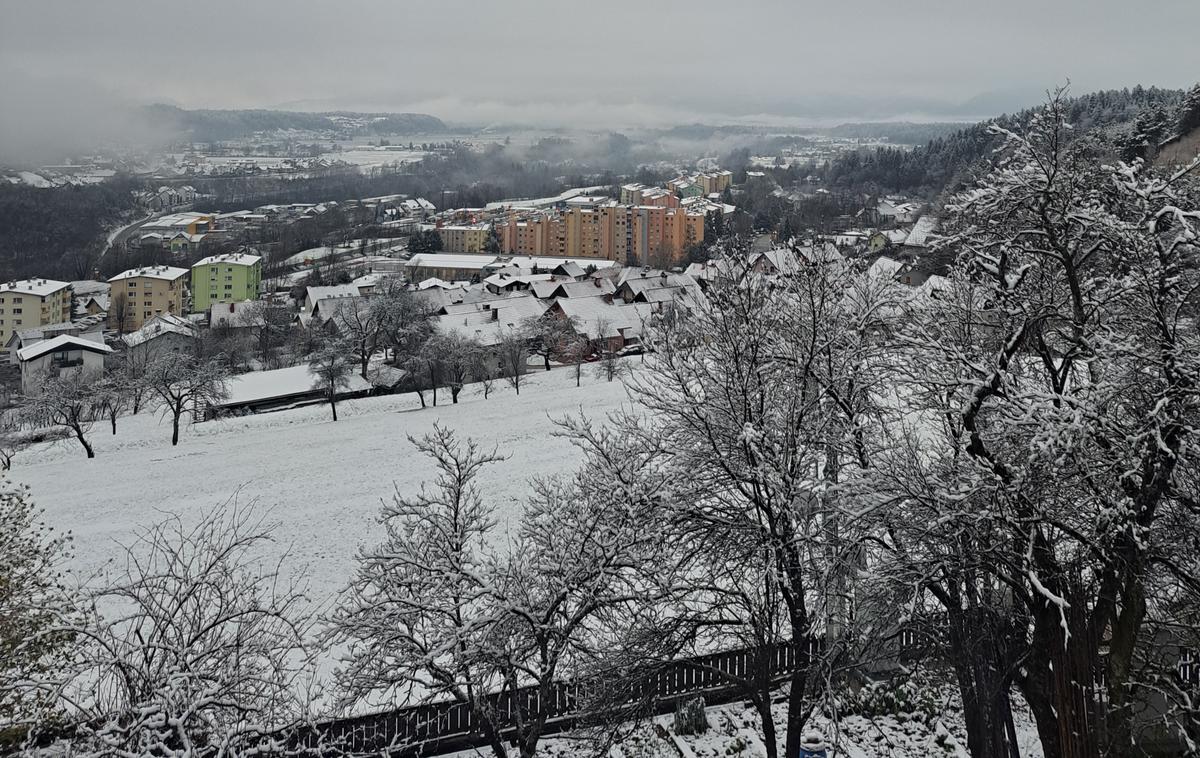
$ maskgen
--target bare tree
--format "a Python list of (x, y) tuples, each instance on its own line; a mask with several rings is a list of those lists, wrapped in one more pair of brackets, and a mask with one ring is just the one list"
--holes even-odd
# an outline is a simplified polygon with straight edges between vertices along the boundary
[(328, 398), (333, 420), (337, 421), (336, 399), (338, 391), (348, 387), (353, 369), (347, 357), (348, 347), (341, 339), (332, 339), (309, 357), (308, 366), (309, 372), (314, 378), (314, 387), (323, 390)]
[(599, 360), (595, 368), (597, 376), (611, 382), (628, 373), (628, 368), (622, 360), (619, 350), (615, 348), (614, 338), (607, 336), (611, 330), (609, 322), (602, 319), (597, 326), (600, 336), (597, 342), (598, 346)]
[(337, 332), (351, 347), (357, 357), (360, 373), (363, 379), (367, 379), (370, 360), (382, 347), (383, 324), (380, 311), (363, 298), (357, 297), (337, 303), (330, 321)]
[[(305, 644), (311, 622), (301, 590), (279, 576), (279, 557), (266, 558), (262, 553), (271, 540), (271, 527), (258, 520), (251, 510), (228, 506), (194, 518), (173, 517), (147, 529), (127, 550), (122, 572), (88, 598), (92, 611), (80, 622), (52, 626), (51, 632), (70, 635), (76, 642), (72, 659), (52, 688), (60, 716), (77, 726), (68, 737), (75, 755), (145, 754), (149, 744), (156, 755), (184, 757), (206, 752), (219, 745), (220, 754), (239, 756), (285, 751), (291, 728), (307, 717), (311, 687), (311, 658)], [(53, 730), (58, 726), (49, 712), (40, 727)]]
[(237, 316), (237, 326), (249, 332), (253, 350), (263, 368), (267, 369), (280, 367), (280, 353), (286, 343), (292, 325), (293, 313), (287, 307), (264, 301), (257, 301)]
[(94, 386), (99, 379), (98, 373), (76, 370), (63, 370), (58, 376), (49, 377), (41, 383), (35, 395), (27, 396), (25, 404), (26, 411), (34, 424), (61, 428), (73, 435), (84, 449), (88, 458), (95, 458), (95, 452), (87, 438), (96, 417), (96, 394)]
[(576, 382), (576, 387), (580, 387), (583, 368), (588, 357), (592, 354), (593, 350), (591, 343), (584, 335), (574, 335), (565, 345), (562, 351), (563, 358), (567, 361), (572, 368)]
[(489, 560), (484, 548), (496, 523), (492, 507), (484, 505), (475, 480), (484, 466), (504, 459), (494, 451), (483, 451), (473, 441), (460, 442), (451, 431), (436, 425), (432, 433), (410, 441), (436, 464), (438, 477), (433, 486), (410, 498), (398, 492), (383, 512), (384, 542), (359, 556), (359, 568), (333, 620), (332, 642), (350, 645), (351, 654), (337, 677), (347, 706), (381, 693), (394, 697), (434, 699), (447, 696), (472, 705), (495, 757), (506, 758), (498, 717), (487, 698), (491, 687), (500, 685), (484, 645), (483, 621), (489, 597), (484, 577)]
[(525, 336), (531, 353), (543, 357), (545, 369), (549, 372), (551, 357), (559, 356), (574, 337), (576, 332), (574, 319), (560, 318), (548, 312), (540, 316), (531, 316), (521, 321), (519, 329)]
[(229, 375), (228, 369), (216, 360), (202, 360), (193, 356), (177, 353), (164, 353), (153, 360), (147, 368), (146, 383), (152, 393), (161, 401), (164, 411), (172, 416), (172, 445), (178, 445), (180, 421), (184, 413), (190, 409), (194, 419), (204, 413), (207, 406), (224, 398), (227, 394), (225, 383)]
[(501, 371), (508, 382), (515, 390), (519, 396), (521, 378), (527, 370), (529, 352), (525, 335), (518, 331), (509, 329), (503, 332), (497, 349)]
[(436, 354), (440, 375), (451, 392), (452, 402), (456, 404), (460, 393), (466, 383), (472, 379), (473, 373), (482, 364), (479, 356), (481, 348), (476, 341), (464, 336), (452, 333), (435, 335), (427, 343), (426, 348), (430, 354), (430, 361)]
[(122, 290), (113, 293), (110, 299), (108, 311), (108, 322), (117, 331), (118, 335), (124, 334), (135, 320), (136, 304), (130, 300), (127, 292)]
[(121, 343), (122, 347), (115, 352), (106, 364), (106, 376), (115, 384), (119, 384), (128, 399), (129, 411), (135, 415), (140, 412), (150, 392), (146, 382), (147, 369), (151, 360), (150, 351), (133, 349)]

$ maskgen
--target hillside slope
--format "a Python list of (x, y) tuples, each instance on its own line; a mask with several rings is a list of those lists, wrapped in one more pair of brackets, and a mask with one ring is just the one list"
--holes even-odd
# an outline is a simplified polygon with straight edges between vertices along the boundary
[(239, 505), (252, 504), (281, 524), (275, 535), (281, 550), (290, 546), (294, 553), (288, 572), (306, 572), (318, 603), (340, 589), (349, 578), (356, 549), (381, 537), (376, 521), (382, 502), (399, 489), (410, 494), (432, 477), (428, 459), (417, 456), (406, 436), (421, 436), (438, 423), (511, 456), (507, 461), (487, 467), (480, 483), (486, 502), (496, 505), (501, 530), (518, 519), (530, 476), (568, 473), (580, 458), (570, 443), (552, 436), (554, 419), (581, 412), (598, 419), (627, 400), (623, 385), (585, 377), (579, 389), (568, 367), (526, 376), (519, 396), (502, 383), (486, 401), (474, 387), (465, 389), (458, 404), (421, 409), (415, 394), (379, 397), (339, 403), (339, 422), (331, 422), (327, 405), (197, 424), (184, 430), (178, 447), (170, 446), (170, 421), (147, 413), (120, 420), (115, 438), (102, 423), (91, 431), (98, 457), (87, 460), (77, 442), (61, 442), (23, 452), (14, 462), (10, 478), (27, 485), (52, 526), (74, 533), (74, 568), (89, 573), (100, 570), (117, 554), (116, 543), (130, 543), (137, 529), (161, 519), (165, 513), (195, 514), (235, 498)]

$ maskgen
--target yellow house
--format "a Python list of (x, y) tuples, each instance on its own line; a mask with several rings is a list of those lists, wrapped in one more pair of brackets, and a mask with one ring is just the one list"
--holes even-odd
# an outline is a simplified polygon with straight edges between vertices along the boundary
[(108, 318), (110, 327), (122, 334), (140, 329), (145, 322), (158, 315), (167, 314), (182, 315), (184, 311), (185, 287), (188, 269), (166, 266), (150, 266), (127, 270), (109, 279), (110, 291)]
[(0, 284), (0, 345), (5, 345), (15, 332), (45, 325), (62, 323), (71, 321), (71, 304), (70, 285), (65, 282), (43, 279), (29, 279)]

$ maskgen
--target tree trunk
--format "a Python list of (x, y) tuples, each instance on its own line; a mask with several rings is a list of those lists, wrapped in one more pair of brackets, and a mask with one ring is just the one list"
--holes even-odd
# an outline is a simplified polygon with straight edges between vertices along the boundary
[(549, 353), (545, 353), (544, 356), (545, 370), (550, 372), (551, 368), (549, 358)]
[(991, 607), (958, 608), (952, 607), (948, 611), (951, 658), (962, 698), (969, 751), (972, 758), (1018, 758), (1016, 745), (1011, 743), (1010, 734), (1014, 733), (1007, 670), (1007, 648), (1003, 621)]
[(335, 423), (338, 419), (336, 407), (336, 401), (334, 392), (330, 392), (329, 399), (332, 416), (332, 419)]
[(179, 438), (179, 433), (180, 419), (182, 412), (182, 405), (177, 409), (173, 411), (173, 422), (172, 445), (174, 446), (178, 444)]
[(90, 459), (96, 457), (92, 447), (86, 439), (81, 427), (74, 427), (74, 431), (78, 440), (85, 450), (86, 454), (86, 457)]
[(116, 435), (117, 431), (117, 415), (114, 411), (110, 416), (111, 428), (112, 435)]
[(462, 388), (461, 386), (455, 386), (451, 385), (452, 401), (453, 405), (458, 403), (458, 398)]
[(1063, 620), (1058, 607), (1048, 602), (1035, 610), (1031, 655), (1023, 667), (1030, 672), (1022, 687), (1022, 691), (1034, 717), (1045, 758), (1098, 758), (1099, 752), (1101, 720), (1096, 708), (1093, 662), (1097, 660), (1095, 641), (1081, 600), (1062, 592), (1058, 582), (1048, 585), (1052, 591), (1061, 593), (1072, 605), (1065, 610), (1069, 636), (1064, 639)]

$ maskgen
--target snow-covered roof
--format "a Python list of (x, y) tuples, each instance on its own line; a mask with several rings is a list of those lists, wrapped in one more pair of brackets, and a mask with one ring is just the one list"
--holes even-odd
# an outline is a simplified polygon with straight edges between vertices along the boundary
[(570, 258), (535, 256), (513, 256), (505, 261), (509, 265), (514, 265), (524, 269), (532, 269), (536, 267), (540, 269), (553, 269), (565, 263), (575, 263), (585, 270), (589, 265), (599, 269), (603, 269), (618, 266), (617, 262), (605, 259), (594, 258)]
[(66, 282), (38, 278), (0, 283), (0, 295), (10, 292), (45, 297), (69, 286)]
[(238, 252), (212, 256), (207, 257), (193, 264), (193, 268), (205, 265), (219, 264), (251, 266), (261, 262), (262, 258), (259, 256)]
[[(235, 405), (307, 393), (316, 389), (317, 378), (309, 371), (307, 364), (275, 370), (251, 372), (235, 376), (226, 381), (227, 397), (216, 405), (220, 406)], [(355, 371), (351, 373), (348, 385), (342, 391), (348, 393), (370, 390), (372, 385)]]
[(108, 283), (104, 281), (88, 280), (70, 281), (70, 285), (76, 296), (82, 298), (87, 296), (101, 293), (107, 294), (110, 288)]
[[(227, 326), (261, 326), (264, 322), (264, 317), (255, 309), (259, 301), (249, 300), (239, 302), (225, 303), (215, 303), (210, 306), (209, 313), (209, 327)], [(250, 317), (246, 314), (254, 314)]]
[(550, 282), (555, 280), (555, 276), (551, 274), (517, 274), (495, 273), (485, 279), (483, 283), (495, 287), (508, 287), (517, 284), (531, 285), (537, 282)]
[(924, 247), (929, 243), (929, 237), (938, 227), (939, 223), (939, 219), (933, 216), (927, 215), (919, 218), (904, 242), (905, 246)]
[(305, 297), (306, 309), (311, 313), (321, 301), (334, 298), (351, 297), (357, 297), (361, 294), (357, 286), (353, 284), (344, 284), (328, 286), (311, 286), (306, 288)]
[(406, 265), (411, 268), (423, 267), (428, 268), (446, 268), (468, 270), (481, 270), (496, 263), (498, 259), (495, 255), (461, 254), (433, 253), (421, 253), (411, 257)]
[(591, 339), (618, 336), (624, 330), (634, 329), (639, 333), (644, 320), (653, 314), (653, 305), (646, 303), (624, 304), (612, 304), (602, 297), (591, 298), (560, 298), (555, 301), (556, 306), (568, 317), (574, 319), (579, 330)]
[(113, 282), (136, 278), (148, 278), (174, 281), (189, 273), (188, 269), (161, 265), (136, 268), (127, 270), (110, 278), (109, 283)]
[(185, 318), (168, 313), (155, 316), (144, 324), (140, 329), (121, 336), (122, 341), (131, 348), (167, 334), (175, 334), (193, 338), (197, 336), (195, 326)]
[(102, 343), (79, 336), (64, 334), (50, 339), (41, 341), (17, 351), (17, 356), (20, 361), (30, 361), (48, 353), (65, 350), (80, 349), (104, 354), (112, 352), (112, 348)]
[(884, 278), (894, 278), (904, 265), (902, 262), (889, 258), (885, 256), (881, 256), (872, 263), (868, 269), (868, 274), (872, 276)]

